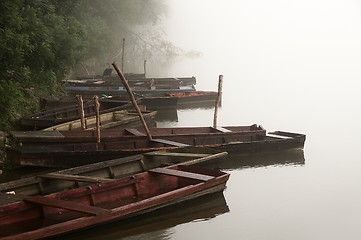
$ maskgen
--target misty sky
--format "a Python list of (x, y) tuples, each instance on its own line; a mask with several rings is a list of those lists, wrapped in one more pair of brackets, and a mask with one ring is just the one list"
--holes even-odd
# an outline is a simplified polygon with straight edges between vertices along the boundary
[[(169, 39), (177, 45), (189, 49), (195, 49), (207, 54), (215, 54), (222, 57), (227, 57), (231, 62), (240, 59), (245, 63), (249, 61), (280, 68), (282, 64), (297, 65), (298, 69), (307, 68), (317, 74), (322, 74), (311, 68), (319, 68), (326, 72), (330, 68), (341, 77), (355, 76), (343, 70), (354, 70), (360, 66), (361, 60), (361, 5), (360, 1), (330, 0), (306, 0), (300, 1), (278, 0), (271, 1), (267, 0), (199, 0), (195, 1), (187, 0), (183, 1), (169, 0), (170, 12), (167, 22), (167, 32)], [(293, 72), (295, 67), (290, 66)], [(248, 60), (242, 60), (242, 56)]]

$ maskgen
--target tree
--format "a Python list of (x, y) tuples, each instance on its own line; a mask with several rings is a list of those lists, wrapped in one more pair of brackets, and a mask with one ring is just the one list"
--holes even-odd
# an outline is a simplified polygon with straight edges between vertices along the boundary
[[(0, 5), (0, 108), (2, 113), (0, 117), (0, 129), (6, 130), (16, 126), (16, 120), (23, 115), (38, 110), (38, 102), (40, 98), (45, 96), (49, 98), (65, 94), (61, 81), (77, 65), (91, 61), (103, 64), (112, 59), (121, 45), (122, 39), (126, 36), (134, 36), (129, 40), (136, 44), (140, 35), (134, 32), (137, 27), (156, 23), (167, 10), (162, 0), (51, 0), (1, 0)], [(147, 47), (142, 48), (148, 51)]]

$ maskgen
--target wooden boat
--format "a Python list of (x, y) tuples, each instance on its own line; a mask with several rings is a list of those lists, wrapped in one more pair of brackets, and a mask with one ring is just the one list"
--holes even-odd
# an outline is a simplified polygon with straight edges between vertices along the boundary
[[(105, 87), (99, 86), (66, 86), (65, 88), (69, 95), (74, 95), (78, 94), (84, 97), (97, 95), (99, 96), (103, 94), (110, 95), (118, 95), (127, 94), (126, 88), (122, 86), (103, 86)], [(195, 85), (186, 85), (182, 86), (160, 86), (156, 87), (136, 86), (130, 86), (132, 91), (137, 94), (158, 94), (162, 93), (163, 94), (175, 92), (194, 91), (196, 90)]]
[(175, 92), (167, 94), (169, 96), (175, 98), (177, 98), (177, 108), (180, 109), (201, 108), (214, 108), (218, 97), (218, 92), (212, 91), (189, 91), (187, 92)]
[(265, 134), (249, 131), (236, 134), (230, 134), (230, 129), (228, 134), (193, 134), (183, 135), (179, 134), (165, 135), (159, 135), (155, 138), (149, 139), (145, 136), (136, 136), (120, 139), (116, 141), (106, 141), (98, 143), (86, 142), (58, 144), (44, 144), (40, 145), (32, 144), (22, 144), (18, 146), (12, 146), (6, 147), (7, 160), (16, 165), (49, 166), (56, 166), (64, 163), (63, 159), (65, 158), (73, 164), (78, 162), (83, 164), (93, 161), (100, 161), (117, 157), (126, 156), (152, 151), (176, 148), (187, 146), (210, 147), (222, 151), (226, 151), (232, 154), (252, 154), (264, 152), (272, 152), (293, 149), (303, 149), (306, 135), (295, 133), (278, 131)]
[(156, 168), (140, 174), (104, 182), (44, 196), (35, 196), (26, 198), (22, 201), (0, 207), (0, 239), (22, 240), (49, 237), (74, 231), (141, 214), (159, 209), (203, 196), (223, 191), (229, 178), (229, 174), (221, 171), (191, 166), (182, 166), (178, 165), (166, 168)]
[[(80, 118), (79, 107), (77, 103), (72, 105), (40, 112), (22, 117), (20, 120), (20, 124), (24, 129), (33, 130), (37, 130), (41, 129), (62, 123)], [(100, 105), (100, 113), (106, 113), (115, 111), (120, 110), (132, 108), (132, 104), (128, 101), (122, 101), (124, 102), (119, 102), (117, 107), (107, 108), (106, 106)], [(85, 117), (91, 116), (95, 116), (95, 111), (94, 102), (87, 101), (84, 105), (84, 111)]]
[[(137, 112), (128, 110), (121, 110), (117, 111), (104, 113), (99, 115), (100, 123), (100, 128), (103, 129), (107, 128), (132, 127), (139, 127), (142, 125)], [(46, 128), (41, 131), (52, 131), (57, 130), (61, 131), (80, 130), (81, 128), (81, 119), (77, 119), (72, 121), (66, 122)], [(142, 114), (146, 122), (150, 125), (155, 126), (155, 122), (154, 119), (157, 111), (143, 111)], [(91, 116), (84, 118), (85, 124), (85, 129), (96, 129), (96, 116)]]
[[(93, 75), (89, 76), (75, 77), (76, 80), (91, 79), (114, 79), (115, 80), (118, 75), (112, 74), (113, 68), (109, 68), (104, 70), (103, 75)], [(123, 73), (127, 80), (140, 79), (146, 78), (145, 77), (145, 73)], [(119, 80), (119, 77), (118, 78)]]
[[(190, 77), (168, 78), (138, 78), (134, 77), (132, 78), (128, 78), (125, 76), (130, 86), (140, 86), (149, 87), (154, 86), (157, 88), (174, 87), (179, 86), (196, 85), (196, 77)], [(120, 87), (124, 85), (121, 82), (118, 75), (114, 76), (109, 77), (81, 79), (68, 79), (62, 81), (68, 86), (85, 86), (89, 87), (94, 86), (102, 86), (107, 87), (116, 86)]]
[[(171, 139), (174, 141), (182, 141), (177, 138), (212, 138), (225, 137), (226, 140), (231, 141), (236, 141), (238, 136), (266, 136), (266, 130), (261, 125), (253, 124), (252, 125), (236, 126), (224, 126), (215, 128), (213, 127), (179, 127), (157, 128), (149, 128), (150, 134), (155, 138), (160, 138)], [(67, 143), (77, 143), (96, 142), (97, 140), (95, 130), (75, 131), (54, 131), (50, 132), (38, 131), (10, 131), (9, 142), (14, 145), (32, 145), (41, 144), (41, 145), (58, 143), (62, 144)], [(100, 138), (102, 142), (113, 142), (134, 139), (143, 139), (146, 135), (144, 128), (125, 128), (121, 129), (103, 129), (100, 134)]]
[[(150, 110), (177, 109), (178, 99), (174, 97), (168, 96), (162, 95), (164, 96), (141, 95), (135, 96), (138, 104), (145, 107), (145, 109)], [(64, 98), (55, 100), (47, 99), (42, 99), (40, 105), (40, 109), (43, 109), (45, 111), (56, 108), (70, 106), (76, 104), (76, 100), (72, 97), (66, 97)], [(111, 96), (103, 95), (99, 100), (100, 104), (105, 108), (112, 108), (120, 106), (125, 102), (129, 102), (130, 100), (129, 96), (125, 95)], [(93, 102), (93, 100), (86, 99), (85, 102)], [(89, 94), (88, 98), (91, 97)]]
[[(142, 234), (152, 233), (150, 236), (154, 236), (154, 231), (157, 237), (159, 234), (159, 239), (165, 239), (160, 236), (168, 236), (167, 232), (169, 228), (172, 228), (178, 225), (191, 222), (207, 221), (227, 213), (230, 211), (223, 193), (222, 191), (217, 193), (205, 196), (161, 209), (155, 212), (148, 213), (121, 221), (118, 221), (101, 226), (96, 228), (88, 229), (84, 231), (79, 231), (65, 235), (67, 240), (72, 240), (85, 239), (89, 240), (110, 239), (122, 239), (126, 237), (135, 236), (131, 239), (143, 239), (148, 236), (138, 236)], [(52, 240), (63, 240), (62, 236), (52, 238)]]
[[(149, 110), (177, 109), (204, 108), (214, 108), (218, 96), (218, 92), (212, 91), (183, 91), (164, 93), (140, 94), (136, 94), (135, 96), (139, 104), (145, 106)], [(46, 110), (52, 109), (56, 107), (63, 107), (76, 104), (76, 101), (73, 96), (72, 98), (65, 98), (58, 100), (54, 100), (42, 99), (40, 108)], [(119, 95), (111, 96), (105, 95), (99, 100), (102, 105), (107, 108), (111, 108), (116, 107), (122, 104), (122, 103), (130, 100), (128, 95), (122, 94), (124, 95)], [(86, 101), (92, 101), (91, 99)]]
[(177, 149), (150, 152), (91, 164), (71, 168), (57, 171), (45, 171), (42, 168), (40, 173), (34, 174), (34, 176), (27, 177), (16, 180), (0, 183), (0, 205), (4, 205), (10, 203), (20, 201), (26, 197), (37, 195), (44, 195), (71, 189), (78, 187), (111, 180), (143, 172), (155, 168), (179, 164), (182, 165), (190, 165), (205, 166), (209, 168), (218, 168), (226, 156), (228, 152), (221, 152), (208, 148), (186, 147)]

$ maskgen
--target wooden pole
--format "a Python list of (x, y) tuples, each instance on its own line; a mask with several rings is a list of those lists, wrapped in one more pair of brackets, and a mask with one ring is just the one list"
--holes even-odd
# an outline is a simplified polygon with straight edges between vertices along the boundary
[(124, 62), (125, 48), (125, 38), (123, 38), (122, 54), (122, 73), (124, 70)]
[(96, 94), (94, 97), (94, 102), (96, 114), (96, 123), (97, 139), (97, 143), (100, 143), (100, 116), (99, 112), (100, 106), (98, 99), (98, 97)]
[(127, 81), (122, 72), (115, 63), (111, 63), (118, 74), (118, 75), (122, 81), (127, 91), (133, 105), (136, 110), (141, 121), (144, 127), (146, 132), (149, 139), (150, 140), (152, 140), (152, 137), (142, 114), (140, 110), (132, 92)]
[(217, 101), (216, 99), (215, 107), (214, 116), (213, 127), (216, 128), (217, 126), (218, 109), (218, 107), (219, 107), (222, 95), (222, 89), (223, 79), (223, 75), (219, 75), (218, 92)]
[(144, 75), (146, 79), (146, 64), (147, 60), (144, 60)]
[(76, 95), (77, 101), (78, 99), (79, 110), (81, 125), (81, 129), (84, 130), (85, 130), (85, 121), (84, 106), (83, 100), (81, 95)]

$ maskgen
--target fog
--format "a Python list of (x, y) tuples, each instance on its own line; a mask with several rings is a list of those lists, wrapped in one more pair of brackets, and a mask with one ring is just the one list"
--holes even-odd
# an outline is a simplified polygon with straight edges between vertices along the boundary
[[(195, 50), (202, 53), (202, 57), (195, 59), (180, 58), (175, 60), (169, 69), (164, 70), (163, 75), (172, 76), (197, 76), (197, 90), (217, 90), (218, 74), (224, 74), (224, 95), (225, 107), (229, 106), (235, 101), (251, 104), (268, 114), (272, 111), (277, 111), (281, 118), (286, 115), (299, 113), (299, 110), (308, 109), (303, 115), (314, 113), (321, 110), (332, 115), (336, 109), (341, 113), (350, 115), (348, 119), (361, 116), (359, 112), (349, 111), (356, 102), (360, 102), (358, 81), (361, 76), (359, 69), (361, 62), (361, 3), (357, 1), (327, 1), (323, 0), (289, 1), (285, 0), (269, 1), (239, 1), (235, 0), (219, 1), (214, 0), (210, 1), (180, 1), (172, 0), (167, 2), (169, 6), (169, 14), (164, 20), (163, 24), (168, 40), (186, 50)], [(260, 119), (266, 116), (256, 116), (254, 120)], [(307, 124), (312, 124), (318, 119), (313, 119)], [(288, 113), (281, 110), (289, 107)], [(247, 109), (248, 116), (252, 109)], [(230, 119), (226, 116), (225, 123)]]
[[(187, 50), (196, 50), (202, 52), (202, 57), (194, 59), (180, 58), (175, 60), (169, 68), (163, 70), (163, 74), (170, 76), (197, 76), (197, 90), (217, 90), (218, 74), (224, 74), (223, 100), (218, 122), (222, 125), (262, 124), (267, 130), (285, 130), (307, 134), (305, 149), (305, 165), (301, 167), (251, 169), (232, 172), (226, 195), (231, 214), (223, 215), (207, 223), (193, 223), (177, 227), (170, 239), (195, 239), (195, 233), (202, 232), (207, 239), (259, 239), (360, 239), (359, 224), (361, 193), (360, 155), (358, 150), (361, 146), (358, 135), (361, 131), (360, 91), (361, 63), (361, 1), (313, 0), (296, 1), (278, 0), (270, 1), (262, 0), (186, 1), (168, 0), (170, 11), (163, 24), (169, 41)], [(200, 111), (178, 112), (179, 125), (212, 125), (212, 112)]]

